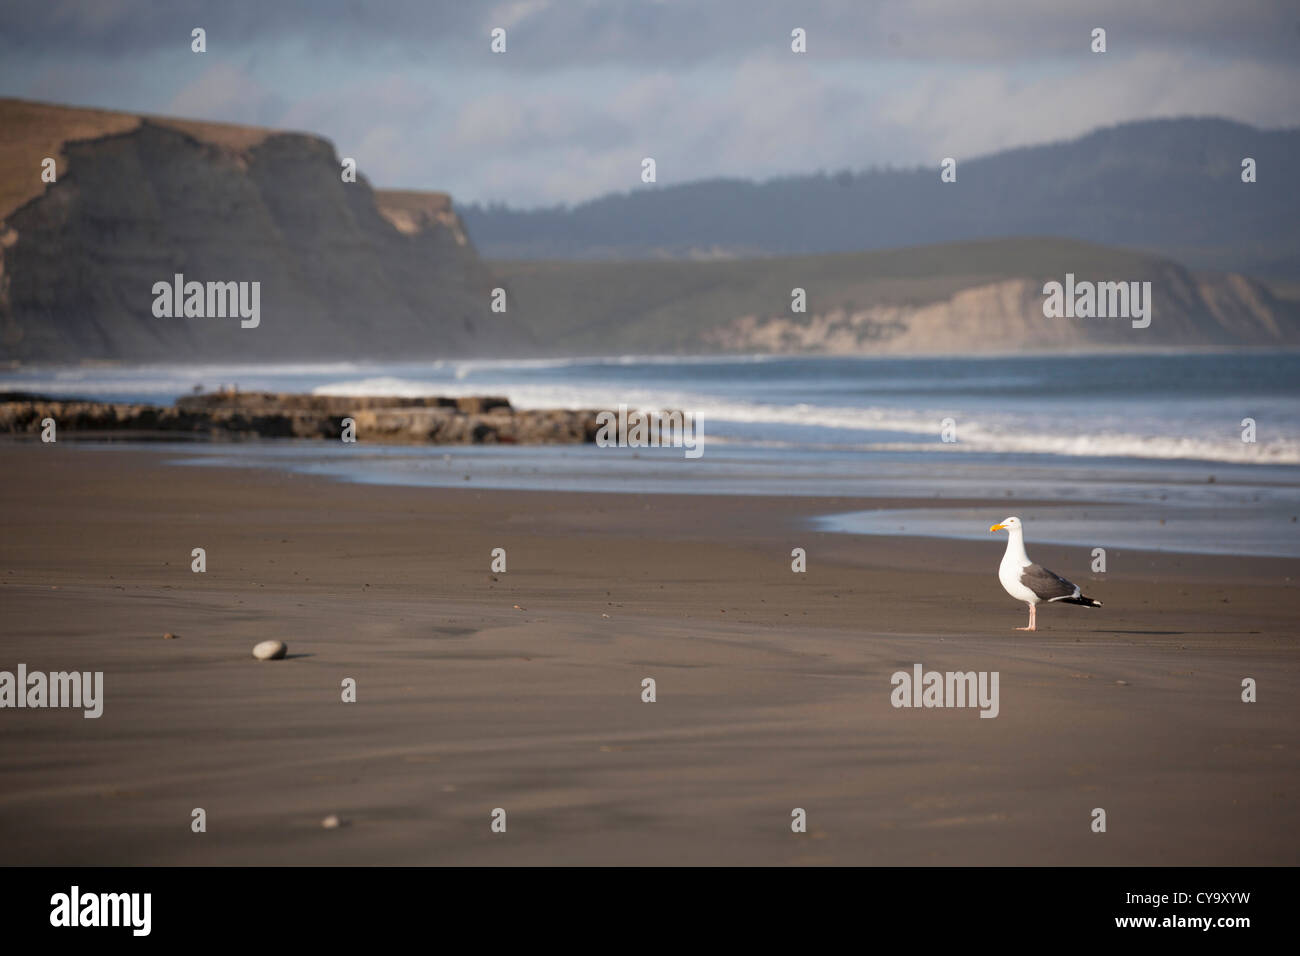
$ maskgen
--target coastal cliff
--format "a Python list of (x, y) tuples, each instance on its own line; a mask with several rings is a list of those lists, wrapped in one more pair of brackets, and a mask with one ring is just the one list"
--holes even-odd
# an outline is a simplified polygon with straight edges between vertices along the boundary
[[(493, 262), (493, 268), (511, 288), (521, 321), (555, 349), (583, 355), (583, 344), (598, 340), (609, 353), (948, 354), (1183, 348), (1284, 347), (1300, 345), (1300, 302), (1281, 297), (1263, 282), (1239, 274), (1197, 273), (1158, 256), (1073, 240), (1042, 238), (986, 240), (856, 253), (702, 261), (688, 260)], [(1064, 281), (1072, 274), (1082, 283), (1139, 283), (1128, 304), (1149, 311), (1149, 323), (1135, 316), (1045, 315), (1045, 284)], [(805, 312), (792, 308), (794, 291), (803, 290)]]
[[(528, 336), (489, 308), (494, 278), (476, 253), (446, 194), (376, 193), (364, 178), (343, 182), (341, 159), (329, 142), (313, 135), (0, 100), (0, 183), (0, 359), (27, 361), (126, 360), (233, 361), (456, 356), (526, 350)], [(260, 319), (255, 327), (214, 315), (161, 317), (154, 311), (156, 282), (171, 283), (178, 274), (188, 283), (259, 283)], [(55, 160), (55, 182), (42, 181), (46, 157)]]

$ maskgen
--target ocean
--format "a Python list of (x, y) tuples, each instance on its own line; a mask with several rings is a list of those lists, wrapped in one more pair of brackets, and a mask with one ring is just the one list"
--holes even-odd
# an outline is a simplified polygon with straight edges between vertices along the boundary
[[(679, 449), (563, 447), (384, 447), (320, 442), (256, 442), (176, 445), (176, 460), (191, 464), (257, 464), (363, 483), (580, 491), (803, 495), (911, 499), (916, 506), (826, 515), (817, 525), (835, 532), (986, 538), (988, 525), (1018, 510), (1032, 539), (1091, 546), (1300, 557), (1300, 352), (1234, 352), (944, 358), (808, 357), (621, 357), (598, 359), (218, 366), (119, 366), (21, 369), (0, 373), (0, 388), (125, 401), (169, 402), (197, 387), (365, 395), (505, 395), (516, 407), (655, 408), (683, 410), (702, 419), (705, 452), (691, 460)], [(962, 500), (1006, 499), (1002, 511), (968, 508)]]

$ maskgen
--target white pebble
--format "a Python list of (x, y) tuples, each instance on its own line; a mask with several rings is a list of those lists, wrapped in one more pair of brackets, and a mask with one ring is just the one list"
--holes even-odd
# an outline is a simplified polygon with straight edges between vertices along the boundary
[(269, 640), (258, 643), (253, 649), (253, 656), (259, 660), (266, 660), (281, 659), (285, 657), (287, 650), (287, 645), (283, 642), (276, 640)]

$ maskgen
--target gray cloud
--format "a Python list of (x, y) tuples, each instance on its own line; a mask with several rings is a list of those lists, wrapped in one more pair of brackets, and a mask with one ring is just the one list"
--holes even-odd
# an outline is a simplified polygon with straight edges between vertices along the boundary
[(317, 51), (383, 58), (397, 46), (466, 63), (486, 55), (490, 28), (504, 25), (510, 33), (510, 51), (495, 68), (560, 69), (611, 63), (676, 65), (727, 62), (759, 53), (788, 50), (789, 30), (798, 25), (809, 31), (810, 52), (829, 58), (885, 57), (890, 58), (1024, 59), (1085, 52), (1090, 29), (1106, 27), (1115, 52), (1184, 48), (1219, 57), (1294, 58), (1300, 50), (1300, 14), (1292, 0), (1099, 0), (1066, 4), (1027, 0), (715, 0), (507, 0), (487, 4), (453, 0), (276, 0), (167, 0), (44, 0), (39, 4), (10, 4), (0, 9), (0, 49), (76, 53), (116, 51), (123, 54), (187, 47), (193, 26), (205, 27), (215, 50), (306, 39)]
[[(1220, 115), (1266, 127), (1300, 124), (1300, 17), (1291, 3), (1256, 0), (1073, 0), (1066, 4), (1026, 0), (710, 0), (497, 0), (493, 2), (316, 0), (147, 3), (143, 0), (45, 1), (20, 11), (13, 3), (0, 8), (0, 93), (78, 104), (306, 130), (325, 134), (379, 186), (448, 189), (459, 199), (534, 204), (576, 200), (637, 186), (641, 157), (654, 156), (662, 183), (720, 176), (760, 178), (817, 170), (924, 163), (1068, 137), (1125, 120), (1175, 115)], [(509, 52), (497, 57), (488, 51), (488, 32), (496, 24), (509, 29)], [(1087, 52), (1092, 27), (1107, 28), (1109, 52), (1101, 57)], [(808, 29), (809, 54), (789, 53), (791, 27)], [(207, 29), (209, 54), (189, 53), (190, 28)]]

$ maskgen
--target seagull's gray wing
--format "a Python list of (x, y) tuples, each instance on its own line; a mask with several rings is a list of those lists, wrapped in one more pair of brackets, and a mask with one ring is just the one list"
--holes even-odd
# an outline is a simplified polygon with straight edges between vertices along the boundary
[(1043, 601), (1050, 602), (1080, 596), (1080, 590), (1076, 585), (1051, 571), (1037, 564), (1030, 564), (1023, 569), (1020, 581)]

